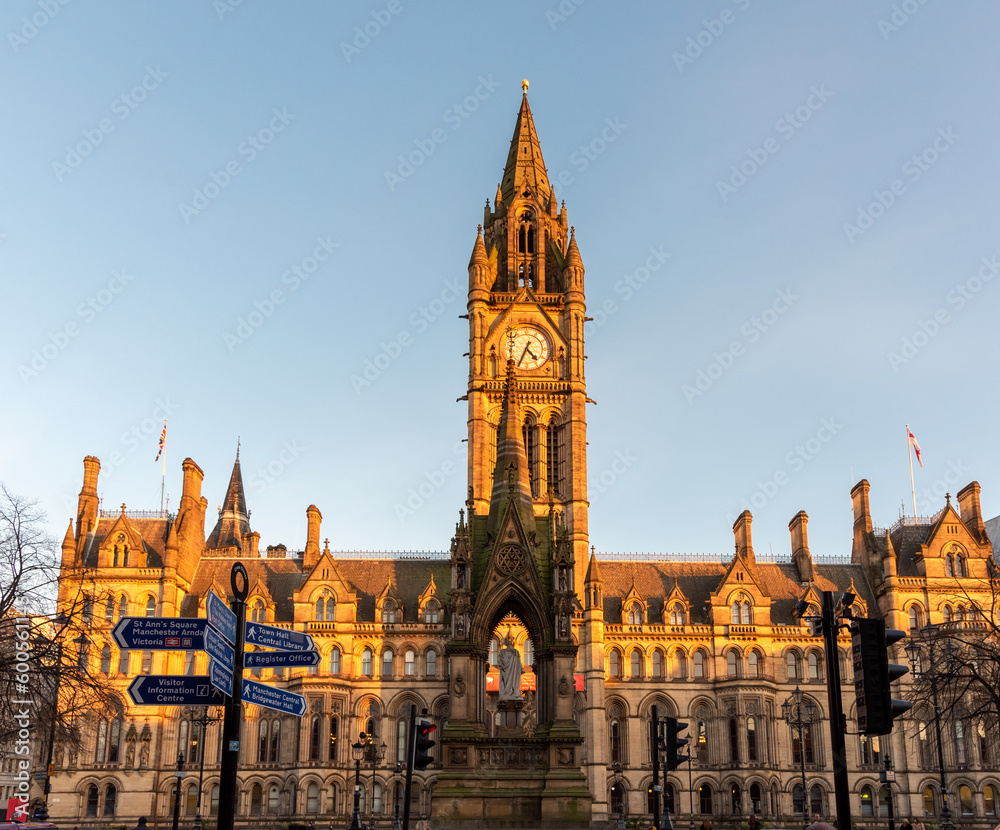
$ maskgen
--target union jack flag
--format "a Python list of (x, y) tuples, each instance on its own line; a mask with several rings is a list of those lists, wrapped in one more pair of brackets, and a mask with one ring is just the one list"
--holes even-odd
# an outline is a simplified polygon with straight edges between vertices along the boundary
[(167, 424), (166, 419), (159, 439), (159, 443), (158, 450), (154, 463), (160, 459), (164, 450), (166, 434)]

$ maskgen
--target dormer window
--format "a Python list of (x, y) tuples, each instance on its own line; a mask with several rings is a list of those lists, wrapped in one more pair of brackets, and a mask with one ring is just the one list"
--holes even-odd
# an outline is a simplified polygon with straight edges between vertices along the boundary
[(642, 625), (642, 610), (640, 605), (636, 601), (628, 606), (627, 613), (627, 623), (630, 625)]
[(386, 600), (382, 609), (382, 623), (396, 623), (397, 609), (395, 602), (391, 600)]

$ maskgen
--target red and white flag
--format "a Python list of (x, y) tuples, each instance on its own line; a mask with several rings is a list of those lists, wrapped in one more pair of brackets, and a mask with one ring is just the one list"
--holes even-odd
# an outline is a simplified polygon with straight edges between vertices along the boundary
[(908, 437), (908, 442), (913, 448), (919, 465), (922, 469), (921, 450), (916, 438), (911, 431), (907, 427)]
[[(160, 459), (164, 450), (167, 426), (166, 419), (159, 440), (159, 445), (158, 450), (154, 463)], [(919, 458), (919, 449), (918, 451), (918, 460)]]

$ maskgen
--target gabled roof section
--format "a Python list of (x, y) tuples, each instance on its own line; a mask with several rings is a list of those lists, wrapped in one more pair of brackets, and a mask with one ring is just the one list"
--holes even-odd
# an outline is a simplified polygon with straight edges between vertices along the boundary
[(527, 81), (522, 84), (524, 91), (500, 187), (500, 195), (504, 204), (510, 204), (515, 195), (522, 195), (527, 191), (543, 203), (549, 198), (551, 188), (527, 97)]
[(242, 539), (251, 533), (247, 511), (238, 450), (224, 501), (216, 524), (205, 543), (206, 549), (218, 549), (242, 546)]

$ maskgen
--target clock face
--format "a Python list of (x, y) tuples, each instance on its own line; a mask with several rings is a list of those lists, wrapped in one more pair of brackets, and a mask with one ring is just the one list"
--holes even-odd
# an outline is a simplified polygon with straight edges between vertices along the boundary
[(517, 329), (513, 329), (505, 339), (504, 346), (504, 354), (507, 359), (513, 359), (517, 368), (525, 370), (532, 370), (541, 367), (548, 359), (550, 350), (547, 338), (541, 331), (530, 327), (522, 327)]

